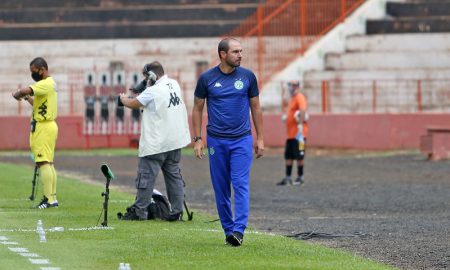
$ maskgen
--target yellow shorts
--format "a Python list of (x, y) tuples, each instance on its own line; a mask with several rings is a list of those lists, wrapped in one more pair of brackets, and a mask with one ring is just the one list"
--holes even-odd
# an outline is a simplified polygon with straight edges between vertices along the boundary
[(53, 162), (54, 157), (54, 153), (58, 132), (58, 127), (55, 121), (45, 121), (43, 122), (37, 122), (36, 127), (34, 132), (30, 133), (30, 147), (34, 157), (35, 162), (41, 162), (45, 161), (49, 162)]

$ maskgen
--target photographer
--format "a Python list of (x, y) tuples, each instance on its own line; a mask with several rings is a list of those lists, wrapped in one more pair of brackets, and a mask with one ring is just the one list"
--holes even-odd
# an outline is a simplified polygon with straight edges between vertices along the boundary
[(141, 133), (139, 144), (139, 157), (138, 174), (136, 180), (136, 187), (137, 191), (136, 200), (132, 206), (130, 211), (123, 216), (121, 220), (147, 220), (148, 213), (147, 209), (151, 201), (155, 180), (161, 168), (163, 172), (168, 198), (172, 207), (168, 221), (176, 221), (182, 218), (184, 195), (184, 184), (180, 172), (179, 164), (181, 155), (181, 149), (190, 143), (190, 137), (186, 107), (181, 97), (181, 91), (178, 82), (164, 75), (164, 70), (161, 64), (156, 61), (144, 66), (143, 73), (148, 86), (136, 97), (129, 97), (123, 93), (119, 95), (119, 101), (126, 107), (133, 109), (143, 108), (142, 118)]

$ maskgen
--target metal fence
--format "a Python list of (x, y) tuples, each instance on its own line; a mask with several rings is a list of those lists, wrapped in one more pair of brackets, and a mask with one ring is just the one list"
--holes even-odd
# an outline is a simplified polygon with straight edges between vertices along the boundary
[[(414, 79), (404, 80), (391, 80), (381, 79), (379, 80), (337, 80), (307, 81), (304, 83), (302, 91), (307, 97), (309, 106), (309, 111), (315, 113), (400, 113), (435, 112), (450, 112), (450, 79), (430, 79), (418, 80)], [(282, 99), (287, 100), (285, 92)]]

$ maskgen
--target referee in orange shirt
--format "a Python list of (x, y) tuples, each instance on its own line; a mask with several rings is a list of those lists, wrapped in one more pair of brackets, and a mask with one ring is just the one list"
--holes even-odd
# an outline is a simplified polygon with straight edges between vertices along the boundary
[[(286, 185), (291, 184), (296, 185), (300, 185), (304, 183), (304, 174), (303, 170), (304, 166), (305, 148), (308, 131), (308, 123), (307, 125), (308, 116), (306, 112), (307, 108), (307, 101), (304, 95), (299, 92), (300, 86), (299, 81), (292, 81), (287, 84), (290, 97), (291, 96), (287, 110), (286, 124), (287, 130), (287, 138), (285, 146), (285, 152), (284, 154), (286, 167), (285, 172), (285, 177), (276, 185)], [(291, 177), (294, 160), (297, 162), (297, 178), (293, 181)]]

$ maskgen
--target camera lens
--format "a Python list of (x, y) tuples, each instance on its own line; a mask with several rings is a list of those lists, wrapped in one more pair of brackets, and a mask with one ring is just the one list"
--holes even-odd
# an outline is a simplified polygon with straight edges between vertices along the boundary
[(118, 108), (119, 107), (123, 107), (124, 105), (121, 100), (119, 95), (118, 97), (117, 95), (116, 100)]

